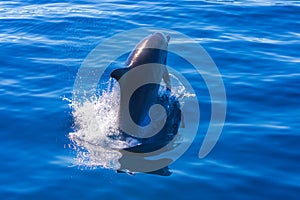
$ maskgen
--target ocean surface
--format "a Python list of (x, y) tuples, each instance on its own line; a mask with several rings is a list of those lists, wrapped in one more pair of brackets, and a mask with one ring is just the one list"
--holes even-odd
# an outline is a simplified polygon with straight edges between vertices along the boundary
[[(225, 1), (220, 0), (194, 1), (185, 0), (175, 1), (92, 0), (64, 1), (48, 0), (6, 1), (0, 0), (0, 7), (0, 195), (0, 199), (181, 199), (299, 199), (300, 193), (300, 23), (300, 1), (268, 0)], [(95, 120), (93, 106), (88, 106), (81, 112), (74, 112), (73, 87), (81, 65), (90, 52), (106, 39), (118, 34), (136, 28), (170, 29), (186, 35), (196, 41), (206, 50), (217, 66), (225, 86), (226, 94), (226, 118), (221, 136), (212, 151), (203, 158), (199, 158), (198, 154), (210, 122), (211, 107), (210, 96), (204, 81), (198, 73), (188, 67), (186, 63), (170, 53), (167, 64), (184, 75), (195, 91), (200, 105), (201, 115), (197, 134), (188, 150), (178, 159), (169, 166), (169, 174), (129, 173), (117, 173), (114, 163), (110, 162), (112, 158), (102, 151), (91, 159), (88, 149), (79, 144), (75, 145), (69, 135), (82, 128), (75, 115), (79, 113), (92, 127)], [(102, 110), (101, 102), (91, 102)], [(187, 125), (185, 133), (190, 131)], [(96, 133), (89, 129), (90, 133)]]

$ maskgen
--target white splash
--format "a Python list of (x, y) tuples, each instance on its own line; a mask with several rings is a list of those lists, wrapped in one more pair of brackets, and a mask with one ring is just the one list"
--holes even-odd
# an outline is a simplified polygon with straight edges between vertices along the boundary
[[(133, 139), (125, 141), (113, 139), (113, 137), (120, 134), (118, 127), (118, 115), (120, 99), (119, 85), (114, 81), (110, 80), (108, 83), (108, 89), (101, 91), (101, 95), (90, 98), (80, 102), (75, 102), (72, 100), (64, 99), (70, 102), (70, 105), (72, 109), (72, 114), (74, 119), (73, 132), (69, 133), (69, 137), (72, 142), (71, 148), (76, 151), (76, 157), (74, 160), (74, 165), (90, 168), (102, 167), (116, 170), (120, 168), (120, 165), (118, 161), (122, 156), (119, 150), (125, 148), (135, 146), (139, 144), (139, 142)], [(182, 105), (184, 97), (188, 97), (191, 95), (186, 93), (185, 88), (174, 76), (171, 76), (171, 80), (174, 84), (171, 95), (177, 97)], [(164, 93), (164, 89), (162, 86), (160, 92)]]

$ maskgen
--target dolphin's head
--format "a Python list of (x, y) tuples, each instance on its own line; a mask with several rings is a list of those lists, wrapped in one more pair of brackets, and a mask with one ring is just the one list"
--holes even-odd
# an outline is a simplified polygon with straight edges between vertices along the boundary
[(136, 67), (140, 65), (152, 63), (156, 63), (165, 65), (166, 63), (167, 57), (168, 45), (170, 38), (170, 36), (162, 33), (160, 32), (156, 32), (146, 37), (146, 38), (140, 41), (132, 51), (127, 59), (126, 63), (124, 64), (129, 67), (127, 68), (121, 68), (117, 69), (112, 72), (111, 73), (111, 77), (117, 79), (115, 80), (119, 80), (124, 74), (130, 70), (130, 68)]
[(142, 41), (138, 43), (129, 56), (125, 64), (129, 67), (135, 67), (139, 65), (150, 63), (155, 63), (166, 64), (167, 53), (168, 49), (168, 45), (170, 38), (171, 37), (160, 32), (155, 32), (142, 40)]

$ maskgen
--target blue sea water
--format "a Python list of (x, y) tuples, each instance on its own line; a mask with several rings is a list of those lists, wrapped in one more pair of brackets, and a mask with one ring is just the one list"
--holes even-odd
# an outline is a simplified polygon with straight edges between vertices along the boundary
[[(300, 122), (299, 90), (300, 78), (300, 1), (269, 0), (225, 1), (220, 0), (194, 1), (143, 1), (121, 0), (35, 1), (2, 1), (0, 5), (0, 133), (0, 199), (179, 199), (298, 199), (300, 194)], [(172, 60), (172, 54), (168, 59), (168, 63), (185, 75), (196, 91), (201, 108), (201, 124), (195, 140), (185, 154), (169, 166), (171, 173), (170, 177), (141, 173), (133, 176), (103, 167), (90, 168), (73, 164), (77, 152), (68, 146), (72, 143), (69, 138), (73, 123), (72, 109), (64, 98), (72, 99), (72, 92), (77, 72), (87, 55), (105, 39), (126, 30), (157, 27), (178, 31), (196, 40), (209, 54), (216, 64), (222, 76), (226, 90), (227, 102), (226, 121), (220, 138), (213, 150), (205, 158), (199, 159), (198, 153), (209, 123), (210, 101), (206, 86), (194, 71), (187, 70), (183, 62)]]

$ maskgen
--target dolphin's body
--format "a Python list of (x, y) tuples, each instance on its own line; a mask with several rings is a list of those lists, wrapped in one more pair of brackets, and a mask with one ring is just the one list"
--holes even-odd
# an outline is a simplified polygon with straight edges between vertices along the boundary
[[(111, 72), (111, 76), (117, 80), (120, 86), (120, 97), (119, 120), (119, 125), (122, 133), (120, 140), (126, 140), (131, 137), (141, 142), (123, 150), (134, 152), (150, 152), (162, 148), (172, 140), (178, 131), (181, 120), (181, 113), (179, 101), (174, 96), (170, 96), (165, 93), (161, 96), (158, 95), (161, 81), (164, 80), (167, 90), (170, 94), (171, 89), (170, 78), (166, 65), (169, 37), (161, 33), (154, 33), (144, 39), (133, 49), (126, 62), (127, 67), (117, 69)], [(145, 127), (150, 124), (149, 109), (154, 104), (160, 104), (165, 109), (166, 113), (165, 120), (159, 131), (153, 135), (147, 135), (147, 130)], [(151, 84), (144, 85), (135, 90), (130, 98), (129, 103), (126, 102), (128, 98), (127, 92), (130, 90), (130, 86), (144, 81), (145, 79), (150, 80)], [(129, 116), (137, 126), (138, 134), (132, 134), (132, 129), (125, 130), (121, 127), (126, 127)], [(162, 123), (161, 115), (160, 113), (155, 116), (156, 123)], [(133, 75), (130, 73), (138, 69), (143, 69), (142, 72)], [(129, 107), (130, 117), (127, 113), (126, 106)], [(145, 137), (144, 131), (146, 132), (146, 136)]]
[[(150, 107), (157, 101), (159, 86), (162, 78), (166, 84), (167, 89), (171, 90), (169, 74), (165, 65), (166, 65), (169, 38), (170, 37), (158, 32), (147, 37), (140, 42), (138, 44), (133, 50), (129, 56), (126, 62), (127, 67), (114, 70), (111, 74), (111, 77), (115, 78), (119, 82), (120, 86), (121, 94), (120, 109), (119, 113), (120, 117), (120, 123), (122, 123), (123, 119), (122, 120), (124, 107), (129, 105), (124, 105), (122, 99), (126, 92), (128, 85), (132, 84), (146, 78), (153, 80), (157, 84), (151, 84), (145, 85), (141, 87), (134, 92), (129, 104), (130, 115), (132, 119), (137, 125), (141, 126), (145, 126), (149, 122), (149, 118), (148, 114)], [(126, 77), (126, 73), (130, 70), (140, 66), (144, 66), (147, 68), (145, 73), (135, 76), (134, 79)], [(151, 65), (151, 63), (161, 64), (159, 65)], [(121, 84), (119, 80), (122, 77), (123, 80)]]

